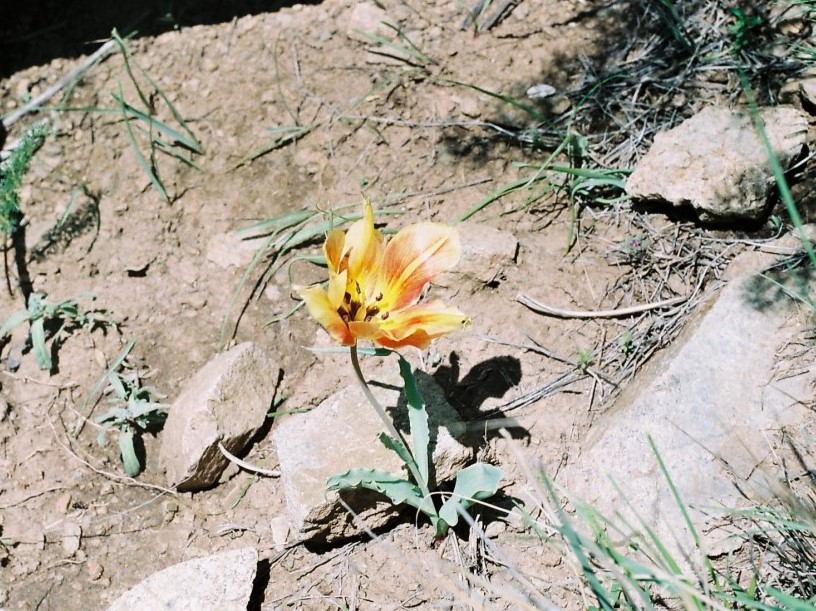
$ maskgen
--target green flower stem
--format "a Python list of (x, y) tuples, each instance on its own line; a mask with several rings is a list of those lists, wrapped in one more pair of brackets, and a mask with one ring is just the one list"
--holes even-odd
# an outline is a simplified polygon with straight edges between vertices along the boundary
[[(413, 457), (411, 450), (403, 436), (394, 425), (384, 408), (375, 397), (367, 383), (360, 367), (356, 344), (350, 347), (350, 352), (352, 365), (358, 381), (366, 397), (377, 413), (384, 424), (389, 435), (403, 445), (411, 456)], [(425, 498), (431, 498), (427, 483), (421, 475), (416, 465), (416, 461), (412, 460), (406, 464), (413, 477)]]

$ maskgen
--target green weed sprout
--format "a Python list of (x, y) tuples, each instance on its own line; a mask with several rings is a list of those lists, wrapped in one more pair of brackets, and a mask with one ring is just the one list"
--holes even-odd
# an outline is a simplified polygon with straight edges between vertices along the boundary
[(36, 151), (42, 143), (48, 131), (47, 123), (41, 122), (32, 126), (24, 133), (17, 146), (11, 153), (6, 163), (0, 165), (0, 233), (3, 239), (3, 257), (5, 276), (9, 295), (13, 293), (10, 281), (6, 246), (9, 240), (17, 232), (23, 217), (19, 204), (19, 197), (18, 192), (29, 163)]
[[(107, 311), (90, 307), (86, 309), (81, 306), (80, 300), (89, 300), (92, 305), (96, 298), (92, 293), (85, 292), (51, 304), (45, 294), (33, 293), (29, 296), (28, 307), (11, 315), (0, 328), (0, 341), (4, 340), (14, 328), (25, 322), (29, 322), (29, 335), (28, 340), (34, 353), (39, 369), (51, 371), (53, 367), (51, 355), (67, 335), (78, 328), (85, 328), (91, 331), (99, 327), (118, 326)], [(51, 340), (51, 351), (46, 345)]]
[(740, 8), (735, 7), (731, 9), (734, 19), (734, 23), (728, 28), (733, 37), (732, 49), (735, 53), (743, 50), (750, 46), (754, 41), (753, 36), (755, 32), (763, 23), (761, 17), (756, 14), (751, 14)]
[(29, 128), (22, 136), (17, 147), (12, 151), (6, 163), (0, 166), (0, 231), (6, 239), (10, 238), (18, 229), (22, 217), (22, 213), (19, 206), (19, 197), (18, 192), (27, 168), (35, 152), (41, 145), (48, 132), (48, 125), (44, 122), (40, 122)]
[[(139, 369), (125, 358), (117, 359), (117, 367), (108, 369), (104, 377), (110, 385), (108, 391), (114, 394), (108, 401), (110, 408), (104, 415), (97, 417), (96, 422), (102, 426), (97, 439), (100, 446), (105, 444), (107, 433), (114, 428), (118, 429), (118, 443), (125, 472), (129, 477), (136, 477), (141, 471), (143, 467), (136, 450), (136, 444), (142, 434), (162, 424), (166, 418), (170, 405), (154, 401), (154, 397), (163, 398), (154, 388), (142, 386)], [(127, 347), (133, 347), (132, 341)]]
[[(384, 446), (397, 454), (409, 471), (411, 479), (378, 469), (356, 468), (328, 479), (328, 491), (362, 488), (384, 494), (395, 504), (406, 504), (425, 514), (431, 521), (437, 538), (444, 536), (449, 528), (457, 524), (460, 514), (475, 503), (494, 495), (503, 476), (500, 469), (480, 462), (457, 472), (453, 493), (437, 508), (430, 478), (430, 435), (427, 410), (410, 364), (396, 350), (403, 347), (427, 348), (434, 339), (470, 324), (470, 320), (457, 308), (436, 301), (418, 302), (428, 282), (457, 263), (461, 249), (456, 229), (436, 223), (423, 223), (402, 229), (387, 242), (375, 229), (373, 206), (366, 199), (363, 218), (353, 224), (345, 234), (341, 229), (330, 232), (323, 248), (329, 270), (328, 290), (319, 284), (299, 291), (309, 311), (337, 342), (348, 347), (355, 375), (366, 397), (385, 425), (385, 431), (378, 436)], [(361, 351), (378, 357), (397, 353), (407, 406), (412, 442), (410, 446), (371, 391), (360, 367), (357, 354)], [(358, 340), (369, 340), (378, 345), (375, 349), (358, 349)]]

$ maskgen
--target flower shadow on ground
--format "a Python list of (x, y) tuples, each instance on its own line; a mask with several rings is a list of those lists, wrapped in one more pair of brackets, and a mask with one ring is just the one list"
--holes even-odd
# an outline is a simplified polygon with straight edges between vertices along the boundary
[[(516, 357), (504, 355), (490, 358), (475, 365), (460, 379), (460, 360), (456, 351), (450, 354), (450, 364), (440, 366), (432, 376), (443, 389), (448, 400), (468, 426), (468, 434), (463, 441), (477, 451), (491, 439), (500, 435), (498, 427), (484, 426), (489, 421), (507, 422), (507, 416), (500, 410), (494, 409), (487, 413), (482, 410), (483, 404), (490, 398), (500, 398), (520, 383), (522, 375), (520, 361)], [(504, 427), (516, 439), (529, 439), (529, 432), (522, 427), (508, 424)]]

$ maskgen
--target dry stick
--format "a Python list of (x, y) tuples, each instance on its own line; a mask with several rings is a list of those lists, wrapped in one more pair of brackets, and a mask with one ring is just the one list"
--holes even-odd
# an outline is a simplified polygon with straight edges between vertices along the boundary
[(117, 43), (112, 39), (104, 44), (81, 64), (67, 74), (55, 84), (21, 108), (11, 113), (2, 120), (3, 127), (7, 130), (15, 123), (24, 116), (30, 112), (36, 111), (39, 107), (50, 99), (67, 85), (76, 80), (87, 70), (113, 52)]
[(625, 317), (655, 309), (670, 307), (687, 301), (688, 297), (681, 296), (647, 304), (612, 310), (588, 311), (582, 311), (564, 310), (543, 304), (523, 293), (519, 293), (516, 298), (517, 301), (535, 312), (546, 315), (563, 318), (608, 318)]
[(491, 29), (501, 20), (508, 16), (511, 11), (522, 1), (520, 0), (506, 0), (489, 16), (485, 20), (478, 28), (479, 32), (484, 32)]
[[(356, 343), (350, 347), (350, 352), (352, 365), (358, 381), (367, 399), (383, 422), (389, 434), (397, 443), (401, 443), (410, 456), (413, 458), (413, 454), (410, 450), (403, 435), (396, 428), (383, 407), (373, 394), (365, 379), (360, 367), (358, 356)], [(411, 473), (425, 498), (430, 498), (431, 494), (427, 484), (421, 476), (414, 460), (405, 463)]]
[(280, 469), (268, 469), (256, 466), (249, 463), (238, 458), (232, 454), (225, 448), (221, 442), (219, 442), (218, 447), (221, 452), (229, 461), (246, 470), (252, 472), (271, 477), (280, 477), (281, 474)]

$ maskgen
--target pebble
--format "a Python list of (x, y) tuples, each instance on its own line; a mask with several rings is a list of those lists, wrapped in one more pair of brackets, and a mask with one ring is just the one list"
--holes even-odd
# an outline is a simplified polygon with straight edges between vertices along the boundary
[(95, 581), (101, 578), (104, 573), (104, 568), (102, 564), (95, 560), (91, 559), (85, 565), (89, 575), (92, 581)]
[(62, 542), (63, 550), (67, 556), (72, 556), (78, 552), (80, 547), (82, 531), (78, 523), (67, 523), (64, 530), (64, 536)]

